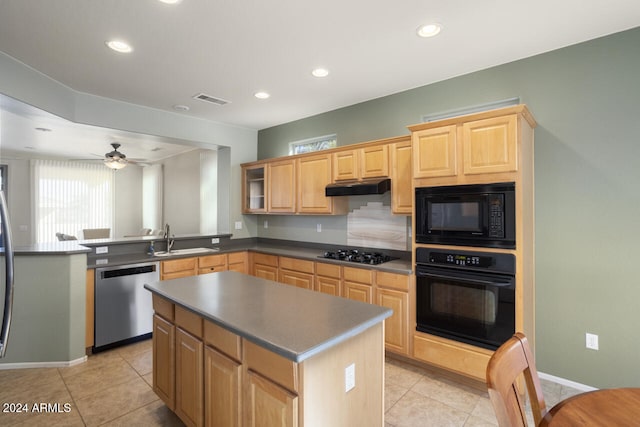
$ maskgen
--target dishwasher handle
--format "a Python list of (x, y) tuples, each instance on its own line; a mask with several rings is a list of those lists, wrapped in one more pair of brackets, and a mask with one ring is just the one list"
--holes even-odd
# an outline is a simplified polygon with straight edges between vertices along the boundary
[(157, 264), (151, 264), (149, 265), (139, 266), (108, 270), (101, 271), (101, 279), (106, 279), (119, 277), (126, 276), (130, 276), (140, 274), (144, 274), (148, 273), (155, 272), (157, 268)]

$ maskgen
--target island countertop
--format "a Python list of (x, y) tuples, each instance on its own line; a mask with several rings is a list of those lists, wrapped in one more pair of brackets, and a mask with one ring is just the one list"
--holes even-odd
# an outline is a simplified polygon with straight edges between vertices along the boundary
[(231, 271), (221, 272), (145, 284), (146, 289), (232, 332), (292, 361), (301, 362), (359, 334), (365, 330), (392, 315), (391, 309), (299, 288)]

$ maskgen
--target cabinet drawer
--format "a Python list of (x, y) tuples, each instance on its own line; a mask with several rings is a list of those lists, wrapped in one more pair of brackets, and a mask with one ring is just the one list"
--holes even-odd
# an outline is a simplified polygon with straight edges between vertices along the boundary
[(247, 252), (242, 251), (244, 252), (235, 252), (227, 254), (228, 256), (228, 264), (243, 263), (247, 260), (246, 259)]
[(163, 274), (180, 272), (185, 271), (191, 271), (196, 272), (198, 259), (194, 257), (192, 258), (185, 258), (172, 260), (162, 261), (161, 266), (162, 272)]
[(364, 269), (348, 267), (343, 267), (343, 276), (344, 280), (352, 281), (361, 283), (369, 285), (373, 285), (373, 271)]
[(294, 270), (295, 271), (309, 273), (313, 274), (314, 270), (314, 262), (312, 261), (293, 258), (283, 257), (279, 257), (279, 267), (282, 269)]
[(277, 267), (278, 265), (278, 256), (274, 255), (270, 255), (261, 253), (253, 253), (252, 255), (253, 259), (253, 263), (258, 264), (268, 265)]
[(159, 296), (153, 293), (153, 297), (152, 301), (154, 312), (169, 321), (173, 322), (174, 318), (174, 304), (166, 299)]
[(341, 266), (327, 263), (316, 262), (316, 275), (321, 276), (330, 277), (339, 279), (341, 275), (340, 267)]
[(203, 325), (202, 327), (203, 320), (200, 316), (185, 309), (179, 306), (175, 306), (175, 322), (177, 326), (197, 337), (202, 339), (203, 333)]
[(213, 255), (203, 256), (198, 258), (198, 267), (201, 269), (209, 267), (225, 266), (227, 263), (226, 254), (219, 254)]
[(211, 346), (214, 347), (223, 353), (237, 361), (241, 361), (241, 338), (237, 335), (209, 321), (204, 320), (204, 338), (206, 343)]
[(387, 272), (377, 271), (376, 274), (376, 281), (377, 285), (381, 286), (400, 290), (404, 291), (408, 291), (409, 276), (405, 275), (396, 274)]
[(246, 340), (243, 340), (244, 350), (244, 358), (247, 368), (259, 373), (267, 378), (291, 391), (295, 392), (299, 392), (299, 381), (297, 369), (297, 363), (276, 354)]

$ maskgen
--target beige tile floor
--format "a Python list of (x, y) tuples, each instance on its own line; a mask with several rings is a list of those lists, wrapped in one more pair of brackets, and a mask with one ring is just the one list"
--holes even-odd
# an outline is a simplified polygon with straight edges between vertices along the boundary
[[(90, 356), (86, 363), (67, 368), (0, 370), (0, 426), (183, 426), (182, 422), (164, 406), (151, 389), (152, 356), (151, 340), (138, 343)], [(388, 358), (385, 373), (385, 427), (454, 426), (497, 426), (487, 393), (443, 376)], [(543, 381), (544, 394), (549, 406), (577, 391)], [(49, 411), (34, 412), (33, 406), (40, 403), (49, 404)], [(28, 406), (29, 412), (17, 412), (15, 408)]]

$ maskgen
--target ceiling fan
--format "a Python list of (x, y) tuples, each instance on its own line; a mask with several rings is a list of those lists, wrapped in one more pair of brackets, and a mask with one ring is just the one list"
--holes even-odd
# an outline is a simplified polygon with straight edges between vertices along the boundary
[[(113, 147), (113, 150), (109, 152), (104, 155), (103, 163), (108, 167), (112, 169), (117, 170), (121, 169), (125, 167), (130, 163), (135, 164), (143, 164), (139, 161), (142, 159), (133, 159), (127, 158), (125, 154), (117, 150), (122, 145), (119, 143), (114, 143), (109, 144)], [(99, 160), (97, 159), (76, 159), (79, 160)]]

